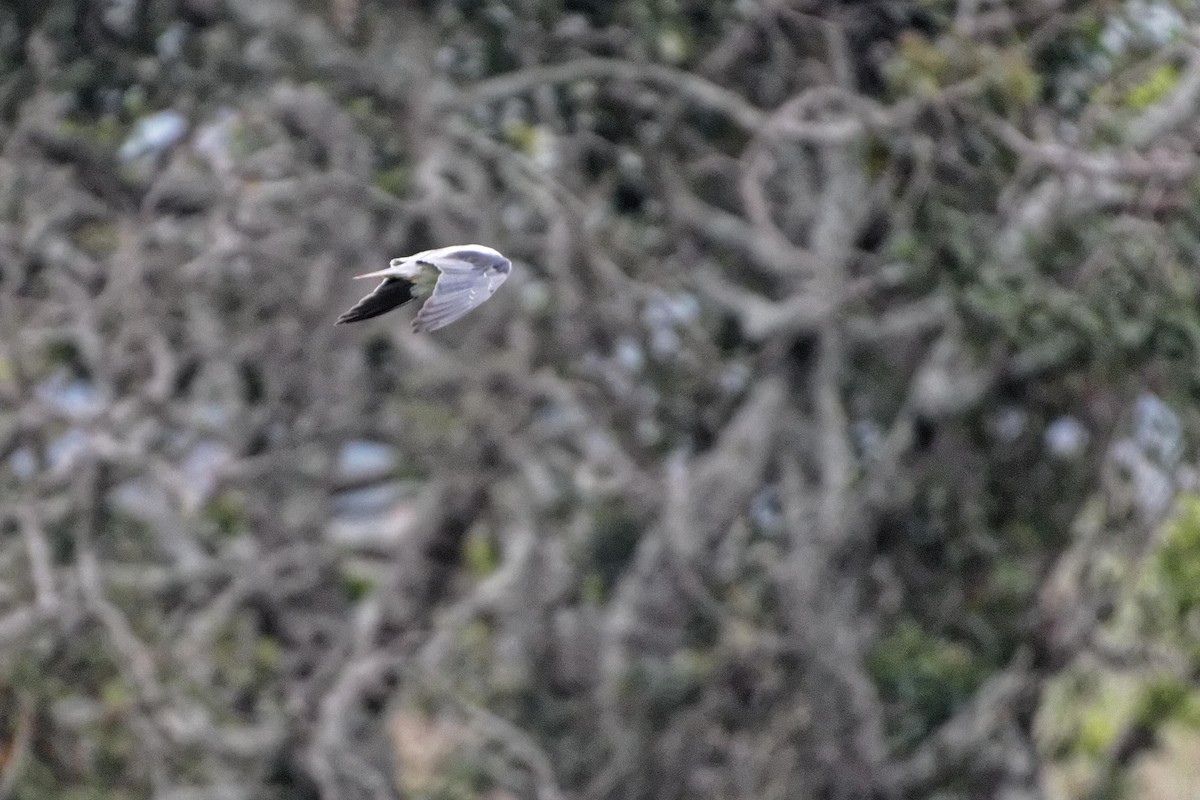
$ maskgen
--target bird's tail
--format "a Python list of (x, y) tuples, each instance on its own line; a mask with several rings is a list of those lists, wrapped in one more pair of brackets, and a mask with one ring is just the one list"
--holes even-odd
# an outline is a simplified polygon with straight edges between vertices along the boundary
[(363, 279), (380, 277), (395, 276), (395, 270), (390, 267), (384, 269), (354, 276), (353, 279)]

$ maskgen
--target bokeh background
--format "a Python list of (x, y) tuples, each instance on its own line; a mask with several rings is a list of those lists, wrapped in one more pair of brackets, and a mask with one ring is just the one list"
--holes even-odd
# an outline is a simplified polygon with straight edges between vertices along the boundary
[[(1200, 503), (1195, 452), (1200, 350), (1200, 10), (1183, 0), (423, 0), (4, 0), (0, 5), (0, 798), (104, 800), (622, 800), (811, 798), (815, 800), (1183, 800), (1200, 797)], [(490, 243), (514, 259), (514, 275), (484, 307), (432, 336), (410, 333), (411, 308), (353, 327), (331, 324), (364, 290), (351, 276), (423, 248), (470, 242)]]

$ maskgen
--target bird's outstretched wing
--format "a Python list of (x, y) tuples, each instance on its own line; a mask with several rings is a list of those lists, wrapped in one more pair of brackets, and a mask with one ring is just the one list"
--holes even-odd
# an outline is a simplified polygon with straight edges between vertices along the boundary
[(402, 278), (387, 277), (372, 292), (364, 297), (336, 320), (335, 324), (340, 324), (361, 321), (375, 317), (402, 305), (413, 298), (413, 282)]
[(452, 323), (487, 300), (508, 277), (508, 263), (499, 266), (494, 262), (482, 266), (455, 258), (440, 258), (431, 262), (439, 269), (440, 273), (433, 292), (421, 309), (413, 323), (413, 330), (417, 332), (433, 331)]

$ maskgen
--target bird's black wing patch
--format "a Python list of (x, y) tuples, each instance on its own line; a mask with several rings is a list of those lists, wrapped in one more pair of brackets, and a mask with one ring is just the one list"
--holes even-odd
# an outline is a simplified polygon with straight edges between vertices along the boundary
[(338, 318), (335, 324), (340, 324), (361, 321), (375, 317), (400, 306), (413, 299), (413, 282), (402, 278), (387, 277), (376, 288)]

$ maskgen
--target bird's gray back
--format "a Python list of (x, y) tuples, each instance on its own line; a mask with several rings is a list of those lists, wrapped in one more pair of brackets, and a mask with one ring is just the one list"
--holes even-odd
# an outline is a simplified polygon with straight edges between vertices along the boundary
[(497, 250), (481, 245), (464, 245), (444, 248), (422, 254), (421, 260), (432, 263), (444, 271), (462, 271), (467, 269), (476, 272), (494, 271), (506, 274), (511, 268), (511, 262)]

